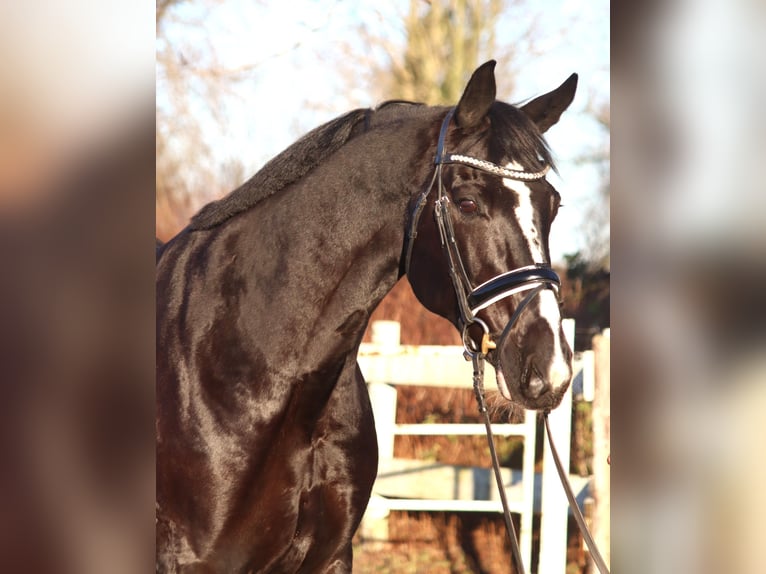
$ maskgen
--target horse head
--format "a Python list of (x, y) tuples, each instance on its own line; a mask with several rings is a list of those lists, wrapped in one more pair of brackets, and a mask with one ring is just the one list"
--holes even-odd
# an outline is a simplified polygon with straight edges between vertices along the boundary
[(499, 392), (511, 402), (530, 409), (549, 410), (558, 405), (572, 378), (571, 350), (562, 330), (558, 294), (558, 276), (550, 269), (549, 232), (560, 203), (560, 195), (544, 177), (553, 160), (542, 134), (555, 123), (573, 99), (578, 77), (573, 74), (561, 86), (518, 107), (495, 100), (494, 61), (476, 69), (456, 107), (447, 111), (442, 123), (437, 146), (433, 178), (421, 194), (412, 200), (404, 267), (416, 296), (428, 309), (450, 320), (462, 333), (467, 352), (483, 356), (495, 367)]

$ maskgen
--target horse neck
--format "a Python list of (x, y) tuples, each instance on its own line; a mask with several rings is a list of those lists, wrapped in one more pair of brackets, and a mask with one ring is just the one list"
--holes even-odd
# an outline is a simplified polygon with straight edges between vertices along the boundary
[[(419, 159), (420, 173), (413, 173), (414, 158), (430, 157), (419, 150), (412, 134), (398, 137), (390, 129), (364, 135), (331, 157), (302, 180), (270, 198), (227, 225), (229, 239), (240, 246), (236, 253), (244, 255), (238, 264), (243, 273), (253, 273), (255, 285), (243, 303), (245, 312), (257, 315), (252, 331), (256, 337), (279, 338), (289, 334), (294, 352), (325, 358), (355, 351), (373, 310), (398, 279), (409, 200), (431, 169), (428, 161)], [(268, 345), (285, 343), (271, 340)], [(399, 145), (391, 149), (394, 139)], [(257, 244), (261, 249), (248, 249)]]

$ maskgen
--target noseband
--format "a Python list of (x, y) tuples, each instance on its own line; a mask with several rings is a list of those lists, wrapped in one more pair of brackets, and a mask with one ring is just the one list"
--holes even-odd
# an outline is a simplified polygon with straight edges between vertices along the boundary
[[(442, 167), (447, 164), (461, 164), (499, 177), (523, 181), (533, 181), (543, 179), (551, 166), (537, 172), (509, 169), (490, 162), (464, 155), (445, 153), (446, 134), (454, 112), (453, 107), (447, 114), (441, 126), (434, 163), (434, 174), (430, 184), (419, 197), (412, 212), (407, 235), (408, 241), (405, 259), (405, 273), (409, 274), (412, 252), (420, 217), (432, 190), (437, 189), (433, 215), (439, 232), (442, 249), (447, 257), (450, 277), (456, 294), (463, 332), (463, 344), (469, 357), (479, 353), (483, 355), (496, 346), (489, 337), (489, 326), (475, 315), (481, 310), (511, 295), (532, 289), (531, 297), (525, 298), (514, 314), (514, 319), (540, 290), (547, 288), (557, 291), (560, 285), (560, 279), (547, 263), (537, 263), (503, 273), (475, 287), (470, 280), (458, 248), (449, 206), (450, 199), (444, 188), (442, 177)], [(479, 324), (484, 332), (481, 345), (477, 345), (467, 334), (467, 328), (474, 324)]]

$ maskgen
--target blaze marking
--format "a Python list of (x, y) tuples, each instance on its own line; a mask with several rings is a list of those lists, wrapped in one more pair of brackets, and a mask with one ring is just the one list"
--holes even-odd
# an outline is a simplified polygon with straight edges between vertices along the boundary
[[(533, 261), (543, 262), (543, 255), (539, 235), (534, 220), (534, 211), (531, 199), (531, 189), (522, 181), (504, 178), (503, 181), (504, 186), (515, 193), (518, 201), (515, 210), (516, 218), (520, 225), (524, 237), (526, 241)], [(504, 166), (509, 169), (522, 170), (524, 168), (516, 162), (512, 162)]]
[[(560, 325), (561, 321), (560, 309), (554, 291), (545, 288), (538, 296), (539, 314), (548, 324), (552, 332), (554, 353), (548, 366), (547, 379), (555, 388), (569, 376), (569, 366), (564, 357), (564, 349), (567, 343), (562, 340)], [(527, 245), (532, 261), (539, 262), (545, 262), (539, 233), (535, 221), (530, 187), (522, 181), (504, 178), (503, 185), (515, 194), (518, 201), (514, 211)], [(512, 162), (505, 166), (509, 169), (521, 170), (524, 168), (516, 162)]]

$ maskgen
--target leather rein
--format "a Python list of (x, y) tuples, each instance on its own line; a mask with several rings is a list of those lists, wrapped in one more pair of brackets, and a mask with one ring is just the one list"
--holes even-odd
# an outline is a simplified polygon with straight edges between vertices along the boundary
[[(497, 346), (491, 338), (488, 325), (475, 315), (481, 310), (503, 299), (520, 292), (529, 291), (514, 312), (504, 332), (511, 329), (524, 309), (544, 289), (551, 289), (558, 293), (560, 279), (548, 263), (540, 262), (501, 274), (475, 287), (470, 280), (458, 248), (449, 206), (450, 200), (442, 181), (442, 166), (449, 164), (461, 164), (499, 177), (523, 181), (542, 180), (551, 167), (547, 166), (537, 172), (509, 169), (487, 161), (460, 154), (445, 153), (446, 135), (455, 110), (451, 107), (442, 122), (434, 161), (435, 167), (431, 183), (417, 198), (408, 226), (405, 259), (405, 273), (409, 275), (412, 253), (420, 218), (432, 190), (437, 189), (434, 204), (434, 219), (439, 232), (441, 247), (447, 259), (450, 276), (457, 299), (465, 357), (473, 362), (473, 386), (479, 410), (483, 416), (494, 473), (503, 509), (504, 518), (517, 572), (521, 574), (525, 571), (503, 484), (487, 407), (484, 398), (484, 362), (489, 351)], [(601, 574), (610, 574), (595, 544), (577, 504), (551, 436), (546, 412), (543, 416), (551, 452), (570, 506), (595, 563)], [(481, 342), (477, 344), (468, 333), (469, 327), (477, 323), (483, 330)]]

